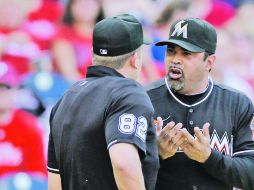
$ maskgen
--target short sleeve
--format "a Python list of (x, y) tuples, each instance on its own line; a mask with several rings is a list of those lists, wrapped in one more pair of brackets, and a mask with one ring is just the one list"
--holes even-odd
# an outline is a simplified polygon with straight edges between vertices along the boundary
[(53, 139), (51, 134), (51, 132), (49, 136), (48, 151), (48, 155), (47, 168), (49, 172), (55, 173), (59, 174), (59, 170), (56, 158), (54, 144)]
[(113, 144), (118, 143), (127, 143), (134, 144), (144, 156), (146, 153), (146, 145), (147, 131), (149, 127), (152, 127), (151, 119), (154, 111), (149, 98), (147, 94), (141, 88), (137, 87), (136, 88), (132, 87), (134, 88), (126, 89), (120, 93), (121, 95), (115, 97), (113, 101), (108, 110), (105, 127), (105, 131), (106, 141), (109, 149)]
[[(52, 128), (51, 128), (50, 132), (49, 137), (48, 147), (47, 164), (47, 168), (49, 172), (55, 173), (59, 174), (60, 170), (59, 169), (59, 164), (58, 166), (56, 155), (54, 141), (53, 142)], [(49, 120), (50, 126), (51, 127), (52, 127), (52, 123), (53, 116), (60, 102), (60, 101), (55, 105), (57, 106), (54, 106), (51, 112)]]

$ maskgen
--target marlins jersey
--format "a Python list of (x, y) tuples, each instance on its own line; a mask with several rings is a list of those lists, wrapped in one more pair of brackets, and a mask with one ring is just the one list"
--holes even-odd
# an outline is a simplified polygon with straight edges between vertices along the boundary
[(154, 110), (150, 101), (149, 97), (141, 86), (133, 80), (125, 78), (113, 69), (101, 66), (93, 66), (88, 68), (86, 79), (76, 83), (69, 90), (52, 110), (50, 120), (50, 132), (48, 154), (48, 171), (60, 174), (62, 186), (63, 190), (112, 190), (117, 189), (108, 150), (114, 143), (127, 143), (134, 144), (138, 149), (142, 165), (146, 189), (150, 190), (154, 189), (159, 165), (159, 161), (156, 140), (156, 133), (153, 124), (153, 118)]
[(254, 189), (254, 140), (253, 134), (254, 126), (254, 120), (253, 115), (254, 111), (253, 104), (246, 96), (239, 92), (223, 85), (215, 84), (210, 80), (206, 91), (198, 95), (191, 96), (186, 98), (170, 90), (166, 78), (152, 83), (147, 89), (155, 110), (155, 117), (161, 116), (164, 121), (164, 125), (171, 121), (184, 123), (183, 125), (194, 137), (194, 126), (201, 128), (206, 122), (210, 122), (210, 133), (212, 153), (208, 159), (204, 164), (189, 159), (180, 148), (174, 156), (164, 160), (160, 160), (160, 166), (156, 188), (158, 190), (230, 190), (234, 187), (246, 189)]

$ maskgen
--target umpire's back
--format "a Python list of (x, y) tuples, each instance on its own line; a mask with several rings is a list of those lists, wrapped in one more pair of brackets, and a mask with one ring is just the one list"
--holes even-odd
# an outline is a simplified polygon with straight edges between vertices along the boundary
[[(51, 119), (51, 131), (54, 141), (56, 157), (56, 162), (59, 163), (59, 167), (63, 189), (71, 189), (75, 190), (82, 189), (106, 189), (117, 189), (107, 148), (113, 141), (112, 134), (106, 134), (112, 132), (115, 139), (122, 140), (127, 138), (126, 134), (116, 133), (114, 129), (105, 129), (107, 122), (119, 121), (114, 112), (125, 113), (128, 111), (127, 104), (142, 107), (152, 116), (153, 110), (149, 99), (144, 91), (135, 81), (121, 77), (112, 69), (100, 66), (93, 68), (89, 68), (88, 73), (108, 72), (108, 76), (88, 77), (87, 79), (77, 83), (68, 91), (52, 112)], [(149, 179), (145, 182), (149, 190), (149, 183), (153, 183), (156, 175), (157, 160), (156, 155), (158, 150), (154, 146), (155, 134), (152, 128), (148, 128), (148, 132), (146, 146), (146, 151), (149, 156), (143, 157), (143, 163), (147, 164), (144, 168), (144, 175)], [(143, 110), (135, 110), (136, 114), (139, 111), (142, 115)], [(112, 127), (117, 128), (117, 123), (113, 123)], [(132, 103), (137, 101), (136, 105)]]
[[(135, 189), (145, 189), (150, 190), (154, 189), (156, 180), (159, 163), (155, 129), (153, 125), (153, 116), (154, 110), (148, 96), (143, 88), (134, 80), (140, 71), (142, 63), (140, 57), (140, 47), (144, 42), (141, 24), (133, 16), (127, 15), (118, 15), (120, 16), (105, 19), (96, 24), (93, 35), (93, 62), (94, 66), (87, 68), (87, 78), (74, 84), (65, 94), (62, 98), (52, 110), (50, 118), (50, 132), (48, 150), (48, 172), (53, 173), (60, 174), (61, 180), (61, 185), (63, 190), (113, 190), (124, 181), (127, 189), (133, 189), (128, 181), (130, 177), (137, 184)], [(119, 181), (119, 177), (114, 179), (114, 175), (124, 175)], [(122, 165), (128, 174), (122, 171)], [(121, 167), (116, 167), (119, 163), (119, 159)], [(134, 173), (132, 170), (140, 170)], [(123, 166), (122, 163), (129, 163)]]
[(108, 80), (103, 78), (99, 79), (95, 78), (91, 78), (86, 81), (76, 83), (66, 94), (60, 102), (56, 112), (51, 121), (52, 133), (55, 145), (56, 159), (59, 164), (59, 167), (63, 189), (101, 189), (102, 187), (106, 187), (106, 189), (116, 189), (111, 166), (106, 145), (104, 130), (104, 123), (107, 105), (109, 101), (111, 88), (110, 86), (114, 80), (109, 82)]

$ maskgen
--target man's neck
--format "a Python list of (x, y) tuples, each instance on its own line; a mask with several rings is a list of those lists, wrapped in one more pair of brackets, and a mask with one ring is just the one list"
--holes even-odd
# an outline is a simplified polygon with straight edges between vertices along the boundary
[(183, 90), (178, 92), (180, 94), (191, 96), (192, 95), (196, 95), (204, 93), (207, 89), (209, 85), (209, 78), (208, 78), (200, 84), (194, 85), (196, 86), (190, 86), (192, 87), (186, 90), (184, 88)]

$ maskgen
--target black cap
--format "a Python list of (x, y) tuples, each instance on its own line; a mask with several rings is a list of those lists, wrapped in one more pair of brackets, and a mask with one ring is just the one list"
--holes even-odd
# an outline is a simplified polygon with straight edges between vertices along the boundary
[(107, 18), (97, 23), (94, 28), (93, 33), (93, 50), (95, 54), (102, 56), (117, 56), (125, 54), (131, 52), (135, 50), (143, 44), (150, 44), (144, 40), (143, 33), (142, 25), (134, 16), (127, 14), (122, 14), (117, 16)]
[(212, 25), (205, 21), (197, 18), (190, 18), (186, 19), (180, 19), (173, 23), (170, 29), (169, 35), (169, 39), (167, 40), (156, 43), (155, 45), (160, 46), (171, 44), (175, 44), (189, 51), (194, 52), (207, 52), (210, 54), (214, 54), (216, 49), (217, 39), (217, 34), (215, 29)]

